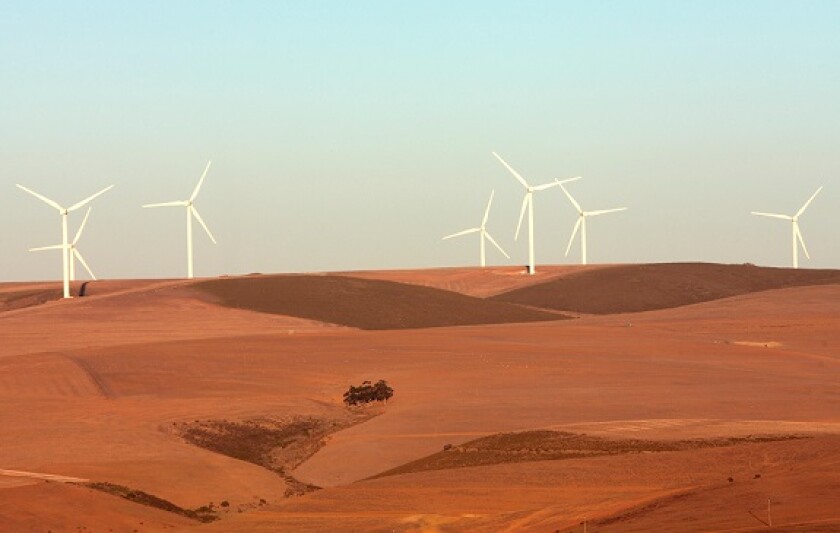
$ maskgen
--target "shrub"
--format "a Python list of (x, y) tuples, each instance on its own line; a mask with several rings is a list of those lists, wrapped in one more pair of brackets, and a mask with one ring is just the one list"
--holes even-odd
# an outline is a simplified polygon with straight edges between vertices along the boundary
[(348, 391), (343, 394), (344, 402), (349, 406), (369, 403), (375, 401), (386, 401), (392, 397), (394, 393), (393, 389), (383, 380), (380, 380), (374, 384), (369, 381), (364, 381), (361, 386), (351, 386)]

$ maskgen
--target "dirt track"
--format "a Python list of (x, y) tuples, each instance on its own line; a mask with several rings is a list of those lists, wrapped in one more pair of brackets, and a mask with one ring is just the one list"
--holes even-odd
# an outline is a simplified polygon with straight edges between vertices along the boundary
[(44, 480), (45, 481), (53, 481), (61, 483), (84, 483), (90, 480), (85, 479), (59, 475), (55, 474), (38, 473), (13, 470), (0, 469), (0, 476), (15, 477)]

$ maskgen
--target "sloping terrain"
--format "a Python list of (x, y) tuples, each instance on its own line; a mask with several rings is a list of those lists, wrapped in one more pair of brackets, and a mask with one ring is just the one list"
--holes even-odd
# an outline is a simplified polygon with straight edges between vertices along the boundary
[[(212, 294), (182, 281), (104, 293), (93, 288), (87, 297), (10, 311), (0, 317), (0, 497), (0, 531), (162, 531), (488, 531), (580, 532), (585, 518), (591, 532), (765, 530), (767, 498), (773, 501), (773, 525), (783, 531), (826, 531), (838, 523), (840, 391), (840, 284), (767, 290), (700, 304), (637, 314), (467, 327), (365, 331), (212, 303)], [(291, 498), (289, 481), (266, 467), (191, 444), (182, 436), (184, 427), (241, 428), (252, 421), (331, 419), (347, 411), (341, 397), (351, 384), (386, 379), (396, 393), (376, 417), (324, 437), (324, 446), (288, 475), (324, 489)], [(4, 475), (2, 469), (81, 478), (160, 498), (188, 511), (211, 506), (218, 522), (205, 524), (103, 492)], [(424, 287), (400, 286), (397, 299), (384, 298), (364, 281), (344, 277), (377, 297), (369, 304), (382, 309), (424, 306)], [(496, 286), (493, 273), (424, 272), (417, 278), (447, 284), (455, 279), (464, 293)], [(448, 461), (454, 449), (462, 457), (446, 468), (367, 478), (437, 454)], [(734, 446), (663, 450), (671, 443), (696, 439), (734, 439)], [(761, 435), (796, 435), (807, 439), (738, 443)], [(356, 293), (348, 291), (332, 299), (346, 314)], [(486, 436), (525, 432), (526, 442)], [(568, 440), (546, 431), (588, 435)], [(293, 446), (286, 446), (282, 454), (303, 457)], [(557, 279), (579, 275), (572, 266)], [(623, 449), (600, 448), (607, 440)], [(470, 305), (495, 303), (473, 298)]]
[(379, 280), (349, 278), (342, 276), (291, 276), (265, 276), (214, 280), (197, 283), (194, 287), (214, 296), (221, 305), (266, 313), (292, 316), (369, 330), (410, 329), (469, 325), (548, 321), (566, 318), (553, 313), (529, 309), (506, 303), (490, 301), (433, 288)]
[(340, 272), (332, 274), (357, 278), (382, 280), (431, 287), (478, 297), (485, 298), (524, 287), (538, 284), (564, 276), (608, 267), (610, 265), (541, 265), (534, 275), (528, 275), (523, 267), (508, 267), (492, 266), (481, 268), (456, 267), (415, 270), (364, 271)]
[(838, 524), (840, 517), (835, 500), (840, 485), (835, 466), (840, 454), (836, 435), (814, 438), (655, 453), (627, 453), (609, 456), (458, 468), (454, 470), (436, 470), (377, 478), (315, 493), (224, 522), (202, 526), (201, 530), (231, 533), (258, 531), (294, 531), (300, 533), (327, 531), (467, 532), (471, 533), (524, 532), (543, 533), (547, 532), (580, 533), (586, 520), (587, 531), (616, 533), (662, 531), (774, 531), (767, 528), (767, 500), (772, 500), (772, 521), (779, 531), (833, 531), (802, 526)]
[(537, 430), (496, 434), (473, 440), (457, 446), (449, 446), (443, 451), (400, 466), (377, 475), (373, 478), (427, 471), (502, 464), (554, 460), (565, 460), (610, 455), (680, 451), (803, 438), (794, 434), (679, 440), (672, 441), (631, 439), (608, 439), (563, 431)]
[(146, 343), (151, 340), (158, 341), (280, 333), (288, 335), (341, 330), (339, 326), (288, 316), (271, 315), (245, 310), (220, 306), (209, 302), (206, 294), (191, 289), (182, 283), (167, 283), (117, 292), (93, 295), (67, 300), (61, 299), (39, 305), (11, 310), (0, 314), (0, 338), (3, 346), (0, 355), (49, 352), (61, 352), (72, 349)]
[[(37, 306), (62, 299), (63, 293), (63, 287), (61, 281), (53, 281), (51, 282), (20, 282), (0, 283), (0, 313)], [(82, 296), (86, 297), (91, 296), (109, 295), (134, 291), (140, 291), (162, 285), (173, 284), (173, 281), (159, 280), (97, 280), (95, 281), (74, 281), (70, 283), (70, 293), (74, 298)]]
[(94, 532), (123, 531), (127, 532), (179, 530), (195, 525), (193, 521), (178, 515), (150, 507), (135, 504), (79, 485), (39, 482), (39, 483), (12, 489), (0, 489), (0, 494), (3, 504), (0, 508), (0, 532)]
[(7, 311), (29, 307), (60, 299), (62, 295), (61, 289), (54, 286), (30, 284), (4, 284), (0, 285), (0, 313)]
[(759, 267), (752, 265), (729, 265), (698, 263), (668, 263), (662, 264), (624, 265), (583, 271), (539, 284), (517, 289), (495, 296), (492, 300), (561, 311), (595, 314), (611, 314), (637, 312), (679, 307), (704, 302), (761, 291), (791, 287), (840, 283), (840, 270), (813, 270)]

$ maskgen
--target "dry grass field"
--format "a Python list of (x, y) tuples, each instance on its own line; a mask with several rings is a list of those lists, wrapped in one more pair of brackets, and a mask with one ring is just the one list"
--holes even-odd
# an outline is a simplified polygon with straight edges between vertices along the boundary
[[(63, 301), (55, 283), (0, 283), (0, 531), (192, 531), (199, 532), (307, 531), (510, 531), (588, 532), (663, 531), (840, 531), (840, 271), (773, 269), (742, 265), (667, 264), (545, 267), (534, 277), (511, 268), (336, 273), (327, 275), (253, 276), (207, 280), (107, 281), (87, 283), (84, 297)], [(347, 409), (341, 398), (350, 385), (385, 378), (396, 393), (388, 403)]]

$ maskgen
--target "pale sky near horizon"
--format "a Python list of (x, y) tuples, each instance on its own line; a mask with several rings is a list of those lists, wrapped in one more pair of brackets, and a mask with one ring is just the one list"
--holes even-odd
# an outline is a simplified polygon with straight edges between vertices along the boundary
[[(790, 223), (749, 215), (752, 210), (793, 214), (821, 184), (826, 186), (800, 221), (812, 259), (800, 258), (800, 267), (840, 268), (840, 2), (828, 1), (427, 1), (29, 1), (7, 0), (0, 9), (0, 281), (61, 278), (59, 252), (28, 253), (26, 249), (60, 242), (58, 212), (14, 187), (17, 182), (68, 205), (110, 184), (117, 186), (96, 201), (79, 248), (100, 278), (176, 277), (185, 275), (185, 223), (182, 209), (141, 210), (140, 204), (186, 199), (209, 158), (214, 161), (196, 205), (219, 241), (215, 246), (195, 227), (196, 275), (477, 265), (478, 237), (441, 241), (441, 236), (478, 225), (491, 190), (497, 191), (487, 227), (513, 259), (488, 250), (489, 264), (525, 265), (527, 239), (512, 240), (523, 195), (521, 186), (490, 154), (495, 150), (535, 185), (581, 174), (585, 179), (568, 186), (587, 210), (628, 206), (628, 211), (590, 219), (589, 262), (699, 261), (790, 266)], [(536, 194), (537, 264), (579, 263), (579, 243), (563, 256), (576, 214), (558, 188)], [(72, 214), (71, 236), (85, 213)]]

